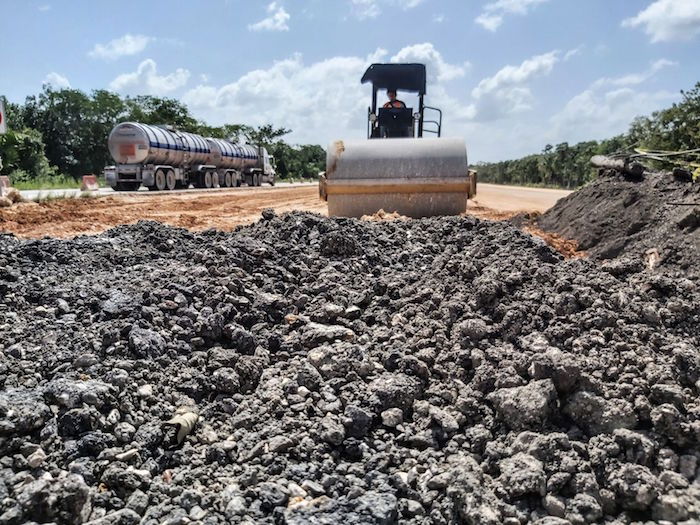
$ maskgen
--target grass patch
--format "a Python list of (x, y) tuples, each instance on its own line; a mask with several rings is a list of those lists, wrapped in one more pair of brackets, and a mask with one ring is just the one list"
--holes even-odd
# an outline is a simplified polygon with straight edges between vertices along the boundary
[(316, 182), (318, 181), (318, 177), (302, 177), (297, 176), (293, 177), (288, 177), (284, 178), (280, 177), (277, 178), (277, 182), (293, 183), (298, 182)]
[(50, 190), (73, 189), (79, 189), (82, 183), (69, 176), (63, 175), (56, 175), (58, 176), (38, 178), (22, 181), (11, 181), (13, 187), (21, 191), (24, 190)]

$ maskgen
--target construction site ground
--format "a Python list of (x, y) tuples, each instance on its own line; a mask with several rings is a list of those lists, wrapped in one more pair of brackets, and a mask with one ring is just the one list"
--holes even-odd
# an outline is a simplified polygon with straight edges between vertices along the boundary
[[(326, 204), (319, 199), (317, 185), (312, 183), (271, 187), (249, 188), (245, 187), (229, 190), (190, 190), (162, 193), (143, 192), (129, 193), (99, 193), (94, 196), (87, 194), (77, 198), (50, 198), (40, 202), (24, 202), (0, 211), (0, 231), (14, 234), (21, 238), (38, 238), (46, 236), (64, 238), (82, 234), (98, 234), (114, 226), (134, 223), (140, 220), (155, 220), (170, 225), (198, 231), (214, 228), (229, 231), (240, 225), (251, 223), (259, 219), (263, 209), (274, 208), (278, 214), (298, 209), (327, 215)], [(503, 220), (520, 213), (541, 213), (553, 206), (557, 200), (568, 195), (570, 191), (483, 184), (478, 185), (478, 195), (469, 202), (468, 214), (487, 219)]]

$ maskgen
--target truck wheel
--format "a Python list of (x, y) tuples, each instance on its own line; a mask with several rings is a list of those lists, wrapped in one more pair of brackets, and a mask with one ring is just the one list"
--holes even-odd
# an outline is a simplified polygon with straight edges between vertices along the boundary
[(213, 184), (213, 178), (211, 172), (206, 172), (204, 175), (204, 187), (209, 189), (212, 188)]
[(122, 183), (122, 190), (131, 192), (133, 191), (137, 191), (141, 185), (140, 182), (124, 182), (126, 183)]
[(166, 185), (167, 189), (171, 191), (175, 189), (177, 181), (176, 178), (174, 171), (170, 170), (168, 170), (166, 176)]
[(162, 170), (157, 170), (155, 174), (155, 189), (159, 191), (166, 189), (167, 180), (166, 179), (166, 173)]
[(224, 176), (224, 183), (225, 187), (230, 188), (232, 185), (232, 177), (230, 172), (226, 172)]
[(261, 176), (260, 174), (256, 174), (255, 177), (255, 181), (254, 185), (258, 187), (261, 186)]

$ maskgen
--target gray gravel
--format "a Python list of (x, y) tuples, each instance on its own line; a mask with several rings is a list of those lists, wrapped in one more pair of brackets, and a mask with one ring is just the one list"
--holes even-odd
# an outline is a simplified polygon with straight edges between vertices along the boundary
[(101, 235), (65, 240), (21, 241), (4, 234), (0, 244), (0, 523), (186, 524), (245, 523), (305, 524), (464, 523), (473, 524), (696, 523), (700, 516), (699, 440), (700, 436), (700, 291), (694, 281), (649, 273), (636, 258), (598, 264), (584, 259), (566, 261), (546, 245), (508, 225), (463, 218), (370, 222), (266, 211), (264, 220), (231, 233), (192, 233), (150, 222), (115, 228)]

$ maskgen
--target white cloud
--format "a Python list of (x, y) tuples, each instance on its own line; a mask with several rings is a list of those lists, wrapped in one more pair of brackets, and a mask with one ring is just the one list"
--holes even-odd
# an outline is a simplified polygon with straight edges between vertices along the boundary
[(351, 0), (351, 6), (353, 14), (360, 20), (375, 18), (381, 13), (381, 9), (377, 0)]
[(50, 72), (45, 78), (43, 82), (44, 85), (49, 85), (56, 89), (71, 88), (70, 83), (66, 77), (60, 74), (55, 72)]
[(490, 31), (494, 32), (502, 25), (505, 15), (509, 14), (526, 15), (530, 8), (549, 0), (498, 0), (487, 4), (483, 7), (483, 11), (475, 20), (475, 22)]
[(571, 98), (563, 108), (551, 117), (551, 129), (560, 136), (567, 137), (568, 142), (607, 138), (626, 131), (634, 118), (641, 115), (647, 115), (666, 106), (677, 98), (677, 95), (663, 90), (657, 91), (642, 90), (637, 89), (666, 67), (675, 67), (678, 63), (665, 59), (659, 59), (651, 64), (648, 69), (640, 73), (632, 73), (614, 78), (602, 78), (595, 81), (587, 89)]
[(490, 15), (485, 13), (481, 13), (474, 21), (486, 29), (490, 31), (495, 32), (502, 23), (504, 18), (500, 15)]
[(110, 83), (109, 88), (114, 91), (135, 93), (162, 96), (184, 86), (187, 82), (190, 76), (190, 72), (184, 68), (179, 68), (174, 72), (168, 75), (158, 75), (156, 62), (151, 59), (146, 59), (140, 63), (136, 71), (132, 73), (126, 73), (118, 76)]
[(182, 99), (196, 116), (214, 124), (222, 124), (226, 122), (244, 122), (251, 125), (272, 124), (289, 128), (295, 132), (289, 139), (304, 143), (321, 143), (342, 137), (344, 131), (352, 128), (359, 139), (369, 97), (368, 90), (358, 82), (366, 67), (374, 60), (378, 58), (376, 54), (366, 58), (356, 57), (335, 57), (307, 65), (300, 54), (295, 54), (288, 58), (275, 62), (269, 68), (250, 71), (231, 83), (219, 87), (200, 85), (184, 94)]
[(90, 57), (99, 59), (112, 60), (125, 56), (135, 55), (143, 51), (152, 39), (148, 36), (127, 34), (111, 41), (105, 45), (97, 43), (88, 54)]
[(373, 19), (382, 14), (382, 5), (386, 6), (390, 8), (399, 8), (405, 11), (413, 9), (422, 4), (426, 0), (350, 0), (350, 6), (352, 15), (360, 20)]
[(626, 131), (635, 117), (648, 114), (666, 106), (678, 96), (664, 90), (655, 92), (639, 91), (626, 87), (605, 90), (593, 86), (571, 98), (564, 108), (551, 118), (552, 128), (555, 135), (572, 143), (587, 140), (608, 138)]
[(581, 45), (577, 47), (566, 52), (563, 58), (563, 61), (566, 62), (575, 56), (579, 55), (584, 47), (585, 46)]
[(250, 31), (289, 31), (289, 27), (288, 23), (291, 17), (284, 7), (275, 2), (271, 2), (267, 7), (268, 17), (254, 24), (247, 25)]
[(643, 26), (646, 33), (651, 36), (651, 43), (678, 40), (688, 40), (700, 33), (700, 2), (696, 0), (657, 0), (633, 17), (623, 20), (622, 27), (632, 27)]
[(614, 78), (609, 78), (605, 77), (599, 79), (594, 82), (593, 87), (597, 88), (605, 86), (617, 86), (615, 87), (631, 86), (641, 84), (648, 80), (661, 70), (667, 67), (678, 66), (677, 62), (672, 61), (665, 59), (659, 59), (651, 64), (649, 68), (645, 71), (640, 73), (633, 73)]
[(499, 70), (494, 76), (483, 78), (472, 91), (472, 95), (477, 101), (477, 109), (480, 120), (496, 119), (509, 114), (527, 111), (532, 108), (533, 96), (527, 84), (532, 79), (549, 74), (558, 61), (559, 51), (553, 51), (545, 54), (535, 56), (525, 60), (518, 66), (508, 65)]
[(398, 63), (422, 63), (426, 65), (427, 74), (429, 83), (440, 83), (464, 77), (471, 66), (468, 62), (460, 65), (452, 64), (447, 63), (431, 43), (421, 43), (402, 48), (398, 53), (391, 57), (391, 62)]
[(433, 22), (437, 23), (441, 23), (444, 22), (445, 18), (444, 14), (437, 14), (433, 16)]
[[(448, 95), (442, 83), (466, 74), (469, 66), (448, 64), (430, 44), (419, 44), (401, 49), (391, 57), (381, 48), (366, 56), (339, 56), (312, 63), (305, 63), (301, 54), (295, 54), (286, 59), (275, 62), (268, 68), (251, 71), (224, 86), (200, 85), (186, 92), (182, 98), (196, 117), (216, 125), (234, 122), (243, 122), (253, 125), (272, 124), (294, 130), (287, 140), (298, 143), (319, 143), (325, 146), (329, 141), (341, 138), (364, 138), (366, 131), (366, 110), (371, 101), (371, 88), (360, 83), (361, 76), (369, 65), (376, 62), (420, 59), (426, 61), (431, 80), (428, 87), (427, 103), (440, 107), (453, 106), (457, 109), (463, 105)], [(451, 111), (448, 120), (452, 121), (473, 116), (463, 109)], [(417, 99), (407, 94), (404, 100), (412, 107)]]
[[(294, 130), (286, 139), (291, 143), (327, 145), (333, 139), (363, 139), (366, 135), (366, 112), (371, 100), (371, 88), (358, 82), (368, 65), (377, 62), (419, 61), (426, 63), (429, 77), (426, 104), (443, 109), (443, 137), (463, 137), (466, 141), (470, 160), (502, 160), (540, 151), (545, 145), (609, 137), (626, 130), (634, 117), (667, 106), (677, 95), (640, 89), (644, 84), (621, 86), (619, 82), (595, 83), (564, 105), (556, 107), (537, 99), (535, 82), (552, 73), (564, 59), (565, 52), (554, 51), (529, 58), (518, 64), (502, 67), (491, 76), (472, 83), (473, 93), (466, 89), (471, 69), (468, 64), (451, 63), (430, 43), (417, 43), (390, 53), (380, 47), (367, 56), (339, 56), (308, 63), (300, 53), (247, 73), (222, 86), (205, 82), (185, 92), (181, 99), (191, 110), (194, 116), (211, 124), (244, 123), (256, 126), (269, 124)], [(664, 71), (672, 65), (662, 58), (649, 66), (648, 71)], [(409, 106), (415, 107), (416, 97), (403, 92), (400, 96)]]
[(38, 10), (41, 12), (47, 12), (52, 9), (50, 4), (43, 4), (38, 7)]
[(472, 91), (473, 97), (478, 98), (484, 95), (498, 90), (504, 87), (508, 87), (526, 82), (536, 75), (544, 74), (548, 74), (558, 60), (558, 50), (543, 54), (525, 60), (518, 66), (507, 65), (497, 72), (494, 76), (485, 78), (479, 82), (478, 86)]

